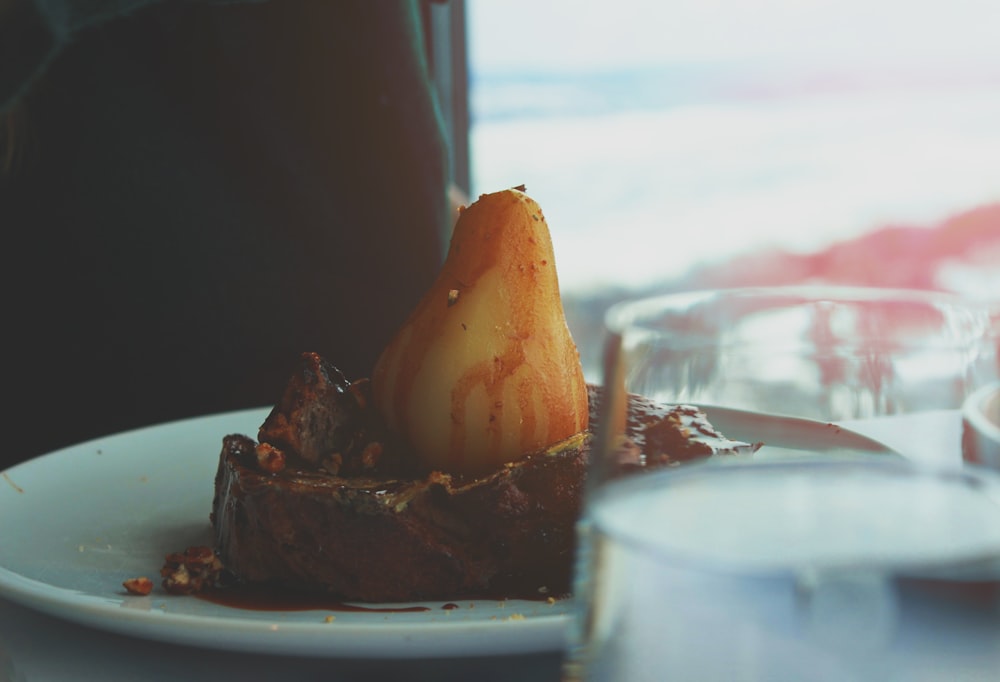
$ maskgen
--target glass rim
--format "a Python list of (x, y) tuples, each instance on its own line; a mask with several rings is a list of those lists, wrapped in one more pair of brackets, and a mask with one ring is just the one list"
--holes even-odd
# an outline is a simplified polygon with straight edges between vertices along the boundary
[(961, 408), (962, 418), (974, 429), (992, 440), (1000, 441), (1000, 424), (992, 420), (985, 412), (988, 401), (1000, 399), (1000, 380), (995, 380), (981, 386), (972, 392), (965, 401)]
[(925, 304), (935, 307), (967, 311), (983, 318), (983, 332), (989, 332), (991, 312), (1000, 313), (999, 305), (949, 292), (933, 290), (897, 288), (817, 284), (787, 285), (698, 289), (641, 296), (620, 301), (609, 306), (604, 313), (603, 320), (605, 330), (620, 336), (628, 329), (639, 329), (655, 333), (661, 331), (648, 324), (651, 320), (660, 318), (666, 311), (683, 309), (698, 303), (709, 303), (719, 299), (741, 300), (782, 298), (818, 303), (824, 302), (850, 304), (873, 303), (871, 302)]

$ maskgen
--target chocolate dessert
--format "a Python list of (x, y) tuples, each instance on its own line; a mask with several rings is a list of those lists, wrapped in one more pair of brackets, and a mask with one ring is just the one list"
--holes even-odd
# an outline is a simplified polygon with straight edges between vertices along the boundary
[[(460, 214), (441, 273), (382, 352), (368, 380), (350, 381), (317, 353), (303, 354), (302, 364), (254, 439), (238, 434), (224, 437), (211, 515), (215, 546), (172, 554), (162, 572), (165, 589), (179, 592), (200, 590), (224, 574), (249, 585), (269, 585), (352, 601), (381, 602), (469, 598), (562, 596), (569, 592), (575, 537), (590, 446), (601, 394), (585, 382), (578, 351), (565, 322), (548, 228), (540, 207), (519, 188), (483, 195)], [(624, 474), (722, 452), (752, 451), (754, 446), (725, 439), (692, 407), (663, 407), (633, 395), (629, 403), (629, 419), (615, 465)]]
[[(241, 581), (334, 595), (346, 601), (387, 602), (462, 598), (563, 596), (569, 592), (577, 520), (591, 435), (588, 431), (512, 462), (487, 475), (475, 477), (416, 470), (406, 448), (387, 431), (370, 403), (368, 381), (348, 382), (336, 368), (315, 353), (305, 353), (300, 369), (259, 431), (257, 441), (239, 434), (224, 438), (212, 512), (216, 550), (224, 566)], [(690, 407), (663, 407), (632, 395), (622, 471), (669, 465), (718, 453), (749, 453), (755, 446), (728, 440), (713, 429), (701, 413)], [(595, 424), (599, 390), (590, 386), (591, 424)]]

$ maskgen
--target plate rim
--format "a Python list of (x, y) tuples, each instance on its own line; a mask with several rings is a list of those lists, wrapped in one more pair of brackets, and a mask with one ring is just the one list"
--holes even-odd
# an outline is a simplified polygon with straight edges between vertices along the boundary
[[(284, 622), (280, 619), (231, 619), (219, 616), (174, 613), (151, 606), (147, 609), (122, 608), (124, 599), (145, 599), (114, 594), (104, 599), (93, 594), (72, 600), (60, 599), (61, 594), (73, 591), (29, 578), (0, 566), (0, 596), (27, 608), (69, 622), (112, 633), (167, 643), (224, 651), (263, 653), (325, 658), (384, 658), (412, 659), (468, 657), (501, 654), (532, 654), (560, 650), (565, 644), (565, 630), (569, 622), (569, 614), (535, 615), (521, 619), (419, 623), (352, 623), (345, 627), (323, 621), (321, 608), (311, 612), (318, 614), (315, 622)], [(214, 634), (209, 642), (205, 637), (206, 630)], [(449, 611), (441, 611), (441, 619), (447, 619)], [(448, 646), (440, 647), (441, 640), (447, 640)]]
[[(126, 600), (149, 599), (114, 592), (104, 595), (58, 586), (12, 570), (0, 557), (0, 597), (60, 619), (104, 631), (140, 637), (148, 640), (202, 647), (215, 650), (247, 651), (329, 658), (369, 657), (418, 659), (509, 654), (533, 654), (563, 650), (568, 641), (573, 598), (559, 600), (564, 612), (551, 614), (532, 613), (516, 619), (495, 617), (490, 620), (455, 619), (447, 623), (449, 611), (442, 611), (439, 620), (411, 622), (327, 623), (323, 618), (324, 608), (303, 612), (239, 611), (253, 613), (258, 617), (229, 618), (217, 615), (178, 613), (150, 604), (149, 608), (123, 608)], [(255, 423), (264, 418), (271, 407), (259, 407), (174, 420), (92, 439), (38, 456), (4, 470), (1, 485), (14, 488), (21, 468), (57, 466), (62, 459), (83, 451), (98, 451), (135, 438), (162, 437), (167, 430), (179, 435), (199, 427), (216, 426), (219, 443), (227, 431), (226, 423)], [(504, 613), (511, 615), (546, 607), (545, 600), (473, 600), (475, 604), (504, 601)], [(814, 420), (797, 420), (815, 427), (834, 428), (870, 443), (874, 452), (891, 454), (896, 452), (857, 431)], [(168, 602), (174, 599), (197, 599), (190, 597), (155, 594), (155, 599)], [(301, 621), (301, 613), (317, 613), (316, 622)], [(140, 459), (155, 456), (154, 449), (140, 448)], [(298, 620), (286, 622), (279, 615), (299, 616)], [(432, 600), (413, 604), (441, 604)], [(201, 457), (202, 453), (188, 453), (192, 457)], [(165, 547), (164, 554), (176, 548)], [(709, 413), (715, 408), (704, 406)]]
[[(558, 600), (561, 612), (550, 614), (536, 612), (549, 606), (545, 600), (465, 600), (497, 617), (469, 619), (451, 616), (452, 611), (436, 609), (445, 601), (412, 602), (430, 607), (430, 619), (385, 621), (385, 613), (372, 614), (372, 622), (356, 622), (362, 614), (351, 613), (351, 622), (344, 622), (339, 613), (328, 609), (277, 611), (238, 609), (244, 617), (176, 612), (156, 606), (174, 600), (194, 600), (198, 597), (155, 593), (150, 596), (127, 595), (124, 590), (103, 595), (54, 584), (12, 569), (0, 554), (0, 598), (59, 619), (103, 631), (172, 644), (190, 645), (213, 650), (251, 652), (326, 658), (365, 658), (406, 659), (459, 658), (505, 654), (533, 654), (559, 651), (564, 647), (570, 618), (571, 598)], [(225, 424), (261, 422), (271, 407), (258, 407), (174, 420), (98, 437), (34, 457), (3, 470), (0, 486), (16, 498), (23, 492), (18, 482), (30, 468), (29, 478), (48, 468), (60, 466), (66, 458), (115, 450), (115, 446), (137, 439), (164, 438), (167, 431), (178, 437), (194, 429), (215, 428), (220, 446), (224, 436), (233, 430)], [(156, 454), (154, 448), (141, 448), (132, 455), (147, 461)], [(306, 614), (316, 614), (316, 621), (306, 621)], [(325, 622), (324, 615), (335, 615), (334, 622)], [(149, 608), (142, 608), (139, 600), (149, 600)], [(192, 458), (207, 456), (203, 453), (187, 453)], [(177, 548), (164, 546), (163, 555)], [(131, 599), (138, 608), (126, 607)], [(504, 608), (489, 606), (503, 602)]]

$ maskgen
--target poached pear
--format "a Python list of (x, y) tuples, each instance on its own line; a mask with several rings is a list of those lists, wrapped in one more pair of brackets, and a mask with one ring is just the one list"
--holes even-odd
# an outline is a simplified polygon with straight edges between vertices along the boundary
[(382, 353), (372, 373), (373, 400), (391, 430), (404, 439), (425, 468), (463, 475), (481, 475), (582, 432), (588, 427), (588, 399), (579, 353), (565, 321), (549, 230), (539, 205), (518, 188), (483, 195), (459, 214), (446, 258), (438, 277)]

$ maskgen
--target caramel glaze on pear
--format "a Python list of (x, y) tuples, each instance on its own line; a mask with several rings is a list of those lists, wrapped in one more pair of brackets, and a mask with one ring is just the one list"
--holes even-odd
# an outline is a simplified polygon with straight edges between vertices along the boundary
[(577, 349), (565, 321), (549, 231), (539, 204), (517, 188), (484, 195), (462, 212), (455, 226), (448, 254), (439, 276), (379, 358), (371, 377), (375, 403), (390, 428), (404, 439), (426, 468), (464, 475), (481, 475), (584, 431), (588, 425), (587, 391)]

